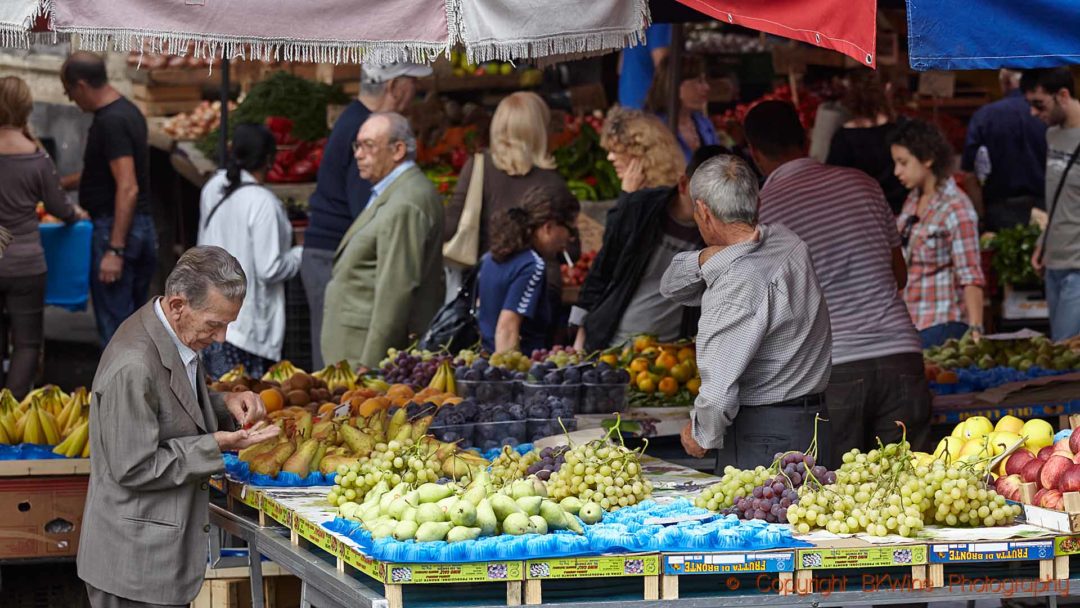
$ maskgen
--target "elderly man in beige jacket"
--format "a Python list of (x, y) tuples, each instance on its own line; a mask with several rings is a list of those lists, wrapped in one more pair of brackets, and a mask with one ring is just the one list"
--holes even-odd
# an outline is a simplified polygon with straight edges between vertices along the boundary
[(262, 422), (266, 409), (254, 393), (210, 394), (197, 352), (215, 342), (224, 341), (227, 325), (235, 319), (245, 296), (247, 278), (236, 259), (219, 247), (195, 247), (181, 257), (165, 283), (165, 296), (149, 302), (123, 323), (105, 349), (93, 382), (90, 415), (91, 472), (77, 561), (79, 577), (86, 583), (92, 608), (159, 606), (186, 606), (195, 598), (203, 581), (208, 557), (208, 482), (211, 475), (224, 472), (223, 451), (237, 450), (278, 435), (279, 428)]
[(443, 204), (433, 185), (414, 162), (416, 142), (406, 119), (397, 113), (375, 113), (363, 124), (354, 143), (355, 156), (361, 176), (373, 184), (371, 201), (346, 232), (335, 254), (331, 280), (326, 289), (321, 344), (324, 362), (346, 361), (376, 367), (390, 347), (405, 348), (411, 335), (420, 335), (425, 331), (443, 301), (444, 282), (442, 256)]

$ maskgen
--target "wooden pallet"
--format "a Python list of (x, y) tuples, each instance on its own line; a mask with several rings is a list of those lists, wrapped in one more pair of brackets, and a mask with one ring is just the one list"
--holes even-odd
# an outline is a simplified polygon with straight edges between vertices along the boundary
[(791, 595), (794, 591), (795, 550), (783, 551), (663, 554), (660, 576), (660, 598), (666, 600), (679, 599), (679, 579), (685, 576), (707, 576), (715, 578), (717, 583), (732, 591), (742, 584), (736, 576), (748, 574), (775, 574), (776, 578), (775, 588), (779, 595)]
[(797, 550), (796, 555), (794, 587), (790, 590), (780, 590), (786, 593), (794, 593), (800, 595), (807, 595), (819, 590), (820, 584), (815, 582), (814, 575), (815, 571), (826, 571), (855, 569), (871, 575), (889, 568), (910, 567), (910, 589), (915, 590), (925, 589), (930, 585), (927, 570), (927, 546), (922, 544), (910, 544), (894, 546), (872, 545), (856, 539), (850, 539), (846, 541), (837, 541), (840, 546), (830, 547), (818, 547)]
[(48, 476), (85, 475), (90, 473), (90, 459), (47, 459), (45, 460), (20, 460), (0, 461), (0, 477), (25, 477)]
[(1055, 579), (1055, 544), (1052, 539), (1024, 541), (989, 541), (966, 543), (934, 543), (929, 545), (928, 564), (929, 583), (932, 588), (944, 587), (946, 583), (945, 566), (976, 563), (1027, 562), (1037, 561), (1039, 566), (1039, 582), (1049, 582)]
[(630, 554), (626, 555), (615, 555), (536, 559), (524, 561), (524, 604), (529, 605), (543, 604), (543, 595), (542, 586), (545, 581), (551, 581), (590, 578), (641, 578), (643, 582), (643, 600), (660, 600), (660, 576), (661, 570), (659, 554)]

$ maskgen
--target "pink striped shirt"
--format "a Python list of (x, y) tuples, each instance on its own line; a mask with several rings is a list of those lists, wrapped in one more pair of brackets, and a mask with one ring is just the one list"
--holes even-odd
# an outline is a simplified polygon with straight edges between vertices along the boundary
[(891, 211), (877, 182), (858, 170), (825, 165), (807, 157), (785, 163), (770, 175), (760, 193), (759, 221), (766, 224), (780, 223), (792, 230), (808, 245), (813, 263), (829, 309), (833, 340), (832, 362), (838, 364), (904, 353), (921, 352), (921, 343), (898, 289), (892, 267), (892, 250), (901, 246)]

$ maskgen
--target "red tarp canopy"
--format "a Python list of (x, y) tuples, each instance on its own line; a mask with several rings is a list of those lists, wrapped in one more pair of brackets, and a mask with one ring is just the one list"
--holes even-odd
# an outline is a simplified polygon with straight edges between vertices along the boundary
[(876, 67), (876, 22), (877, 0), (677, 0), (683, 4), (721, 21), (797, 40), (843, 53), (870, 67)]

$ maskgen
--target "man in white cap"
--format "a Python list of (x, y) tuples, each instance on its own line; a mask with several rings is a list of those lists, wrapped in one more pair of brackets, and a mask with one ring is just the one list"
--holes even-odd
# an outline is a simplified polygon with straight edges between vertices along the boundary
[(338, 118), (328, 139), (318, 174), (316, 190), (309, 199), (309, 224), (305, 232), (304, 249), (300, 273), (310, 311), (310, 332), (312, 344), (312, 369), (319, 369), (325, 366), (321, 356), (320, 339), (324, 306), (324, 291), (330, 279), (334, 253), (346, 231), (367, 205), (371, 192), (372, 184), (360, 177), (352, 147), (361, 126), (373, 112), (403, 112), (414, 99), (416, 92), (416, 79), (428, 76), (432, 73), (431, 67), (412, 63), (396, 62), (388, 64), (365, 65), (363, 69), (358, 99), (353, 101)]

